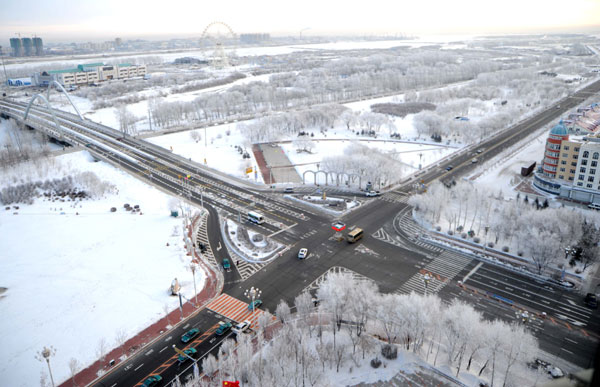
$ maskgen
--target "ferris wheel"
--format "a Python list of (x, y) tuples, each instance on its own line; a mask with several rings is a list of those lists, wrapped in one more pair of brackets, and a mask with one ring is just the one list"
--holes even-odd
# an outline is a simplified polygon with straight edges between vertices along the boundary
[[(223, 22), (215, 21), (207, 25), (204, 30), (200, 39), (200, 43), (204, 53), (204, 55), (211, 65), (217, 68), (225, 68), (230, 66), (230, 58), (235, 56), (235, 45), (237, 42), (237, 36), (231, 28), (230, 26)], [(225, 51), (224, 46), (228, 45), (228, 52)]]

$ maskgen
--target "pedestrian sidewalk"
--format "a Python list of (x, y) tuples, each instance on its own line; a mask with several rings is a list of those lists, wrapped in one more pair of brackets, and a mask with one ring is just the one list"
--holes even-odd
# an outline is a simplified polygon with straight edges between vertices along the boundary
[[(191, 316), (203, 309), (214, 299), (221, 294), (223, 283), (215, 269), (209, 264), (200, 258), (195, 250), (193, 260), (206, 273), (205, 286), (197, 295), (199, 307), (195, 307), (190, 300), (183, 304), (184, 320), (180, 321), (180, 312), (178, 308), (172, 311), (166, 316), (162, 318), (127, 340), (123, 347), (117, 347), (107, 353), (104, 359), (98, 360), (78, 373), (74, 379), (70, 378), (61, 383), (59, 387), (71, 387), (75, 382), (75, 385), (87, 385), (95, 381), (101, 375), (105, 375), (138, 352), (146, 345), (154, 341), (169, 331), (169, 322), (177, 322), (173, 327), (185, 322)], [(196, 214), (193, 219), (191, 225), (188, 229), (188, 236), (195, 242), (195, 235), (198, 227), (206, 227), (206, 221), (202, 222), (206, 215)], [(114, 360), (114, 365), (109, 363)], [(125, 354), (127, 358), (122, 359)]]

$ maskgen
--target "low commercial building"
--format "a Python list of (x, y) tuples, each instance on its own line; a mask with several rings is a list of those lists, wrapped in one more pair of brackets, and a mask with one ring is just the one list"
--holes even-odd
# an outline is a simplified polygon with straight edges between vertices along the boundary
[(65, 86), (76, 86), (88, 84), (94, 84), (105, 81), (119, 79), (124, 79), (146, 75), (146, 65), (123, 64), (113, 65), (106, 65), (102, 63), (93, 63), (91, 64), (79, 64), (77, 68), (58, 70), (46, 71), (34, 74), (33, 78), (34, 82), (37, 86), (47, 86), (50, 82), (54, 80)]

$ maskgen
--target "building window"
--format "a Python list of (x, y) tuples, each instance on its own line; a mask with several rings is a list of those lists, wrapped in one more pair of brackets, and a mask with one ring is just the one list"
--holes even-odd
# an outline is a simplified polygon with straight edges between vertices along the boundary
[(568, 179), (569, 181), (573, 181), (574, 179), (571, 175)]
[(564, 158), (568, 157), (568, 154), (567, 153), (563, 153), (562, 156), (562, 157), (566, 157)]
[(578, 164), (575, 162), (571, 162), (571, 166), (575, 166)]
[(578, 186), (583, 186), (583, 183), (582, 182), (578, 182), (577, 185)]
[(588, 182), (593, 182), (594, 180), (594, 176), (588, 176)]
[(570, 169), (570, 173), (573, 174), (576, 172), (575, 169)]
[(580, 173), (585, 173), (586, 172), (586, 168), (585, 167), (581, 167), (580, 169)]
[(563, 179), (564, 181), (564, 175), (559, 175), (559, 179)]
[(591, 175), (595, 175), (596, 169), (590, 169), (590, 173)]
[(560, 168), (561, 173), (562, 172), (565, 172), (565, 168)]
[(567, 163), (566, 160), (561, 160), (561, 164), (564, 165), (568, 164)]
[(592, 184), (587, 184), (586, 187), (588, 188), (592, 188)]
[(589, 153), (588, 151), (584, 151), (583, 154), (582, 158), (583, 157), (585, 158), (589, 157)]
[(593, 157), (591, 157), (595, 160), (599, 159), (600, 155), (600, 153), (598, 152), (594, 152)]
[(574, 150), (575, 152), (579, 152), (580, 148), (579, 147), (575, 147)]
[(564, 146), (563, 150), (564, 149), (565, 150), (569, 150), (569, 146)]
[(585, 165), (583, 166), (587, 165), (587, 160), (585, 159), (583, 159), (581, 163), (581, 165)]
[(596, 167), (597, 165), (597, 161), (592, 161), (591, 164), (592, 167)]
[(573, 156), (573, 160), (574, 158), (575, 160), (578, 159), (578, 155), (576, 154), (574, 154)]
[(579, 175), (578, 180), (584, 180), (585, 176), (583, 175)]

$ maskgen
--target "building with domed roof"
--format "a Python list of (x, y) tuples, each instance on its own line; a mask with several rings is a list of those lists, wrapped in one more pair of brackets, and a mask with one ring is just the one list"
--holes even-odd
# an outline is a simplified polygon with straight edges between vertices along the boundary
[(541, 165), (534, 176), (534, 186), (541, 190), (567, 198), (583, 202), (600, 204), (600, 133), (593, 133), (586, 136), (573, 136), (569, 134), (569, 130), (561, 120), (559, 124), (553, 127), (549, 132), (544, 151), (544, 156)]
[(568, 129), (563, 124), (562, 119), (561, 122), (552, 128), (547, 139), (544, 154), (542, 165), (542, 170), (545, 175), (550, 178), (556, 178), (559, 167), (561, 156), (561, 150), (563, 141), (568, 141), (569, 139)]

